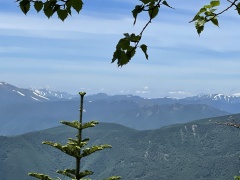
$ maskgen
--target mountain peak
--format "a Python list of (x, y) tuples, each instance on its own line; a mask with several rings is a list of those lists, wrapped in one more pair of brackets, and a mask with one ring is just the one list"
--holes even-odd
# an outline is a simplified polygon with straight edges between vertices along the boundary
[(47, 89), (40, 89), (38, 90), (34, 90), (34, 91), (42, 96), (49, 98), (53, 98), (64, 99), (72, 99), (78, 96), (76, 95), (72, 95), (65, 92), (57, 91), (55, 91)]
[(198, 94), (200, 95), (185, 98), (183, 99), (190, 100), (198, 100), (209, 101), (207, 100), (216, 101), (220, 101), (224, 102), (223, 101), (231, 103), (236, 102), (240, 102), (240, 97), (238, 96), (231, 95), (233, 96), (231, 96), (222, 94), (218, 93), (220, 94), (214, 93), (216, 94)]

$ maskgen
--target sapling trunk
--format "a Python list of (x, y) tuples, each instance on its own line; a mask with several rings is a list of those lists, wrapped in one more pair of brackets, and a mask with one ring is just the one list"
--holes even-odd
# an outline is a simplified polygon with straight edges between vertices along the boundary
[[(83, 105), (84, 95), (87, 93), (83, 92), (78, 93), (80, 94), (80, 107), (79, 111), (80, 111), (79, 115), (79, 119), (80, 127), (78, 130), (78, 144), (79, 146), (82, 141), (82, 125), (83, 109)], [(78, 156), (76, 159), (76, 179), (79, 180), (80, 180), (81, 163), (81, 160)], [(81, 149), (80, 147), (79, 154), (81, 154)]]

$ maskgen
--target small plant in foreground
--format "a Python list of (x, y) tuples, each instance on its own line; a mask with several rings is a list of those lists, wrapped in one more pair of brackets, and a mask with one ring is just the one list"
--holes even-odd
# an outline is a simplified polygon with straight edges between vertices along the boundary
[[(80, 92), (81, 101), (80, 104), (80, 116), (79, 121), (74, 121), (70, 122), (66, 121), (61, 121), (62, 124), (69, 126), (73, 128), (77, 129), (78, 133), (75, 139), (71, 138), (69, 138), (67, 144), (65, 145), (61, 145), (61, 144), (49, 141), (44, 141), (43, 143), (58, 149), (66, 154), (75, 158), (76, 160), (76, 165), (75, 169), (72, 169), (58, 170), (57, 173), (61, 174), (70, 178), (73, 180), (91, 180), (89, 178), (85, 179), (84, 179), (85, 177), (93, 174), (93, 172), (88, 170), (81, 171), (81, 159), (97, 151), (103, 150), (103, 149), (107, 148), (111, 148), (111, 146), (107, 144), (94, 146), (87, 148), (83, 148), (88, 144), (89, 138), (82, 139), (82, 131), (87, 128), (94, 127), (94, 126), (99, 123), (97, 121), (93, 121), (82, 124), (83, 108), (83, 103), (84, 95), (87, 93), (83, 92)], [(47, 175), (38, 173), (29, 173), (29, 176), (35, 177), (35, 178), (43, 180), (54, 180)], [(107, 180), (117, 180), (122, 178), (119, 176), (111, 176), (111, 177), (104, 179)]]

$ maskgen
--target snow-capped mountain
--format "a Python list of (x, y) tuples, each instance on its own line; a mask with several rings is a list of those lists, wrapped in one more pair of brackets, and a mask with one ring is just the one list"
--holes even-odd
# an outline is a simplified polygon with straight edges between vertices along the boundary
[(65, 92), (55, 91), (50, 90), (46, 89), (40, 89), (38, 90), (34, 90), (35, 93), (39, 94), (44, 97), (50, 98), (51, 100), (51, 98), (66, 99), (72, 99), (78, 97), (78, 95), (72, 95)]
[(40, 102), (49, 101), (50, 99), (41, 95), (36, 92), (32, 91), (28, 89), (19, 88), (10, 84), (9, 84), (5, 82), (0, 82), (0, 96), (1, 104), (4, 103), (10, 103), (29, 102), (33, 102), (35, 101)]
[(71, 99), (71, 98), (76, 97), (67, 93), (55, 91), (43, 90), (36, 90), (20, 88), (17, 87), (12, 85), (5, 82), (0, 82), (0, 104), (19, 103), (39, 102), (54, 101)]
[[(154, 105), (173, 104), (177, 103), (182, 104), (203, 104), (231, 113), (240, 113), (240, 96), (235, 95), (229, 96), (231, 95), (215, 94), (201, 94), (196, 96), (181, 98), (183, 99), (169, 98), (153, 98), (149, 99), (131, 95), (116, 95), (110, 96), (106, 94), (100, 94), (90, 95), (86, 96), (86, 100), (91, 101), (101, 100), (108, 101), (132, 101), (141, 104), (141, 106), (150, 105)], [(19, 88), (5, 82), (0, 82), (0, 105), (10, 104), (12, 103), (41, 102), (56, 101), (79, 100), (78, 95), (72, 95), (65, 92), (55, 91), (44, 89), (40, 89), (38, 90)]]
[(206, 100), (219, 101), (233, 103), (240, 102), (240, 96), (238, 96), (232, 95), (232, 96), (221, 94), (200, 94), (200, 95), (189, 97), (184, 98), (182, 99), (189, 100)]

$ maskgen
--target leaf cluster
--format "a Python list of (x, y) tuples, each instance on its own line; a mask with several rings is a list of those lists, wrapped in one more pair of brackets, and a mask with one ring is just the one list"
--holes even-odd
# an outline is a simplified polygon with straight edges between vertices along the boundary
[[(128, 63), (135, 54), (136, 53), (137, 45), (141, 39), (141, 36), (139, 35), (135, 35), (133, 32), (130, 36), (129, 33), (124, 33), (124, 35), (125, 37), (119, 40), (118, 44), (116, 45), (116, 49), (113, 55), (112, 62), (112, 63), (116, 61), (117, 59), (117, 62), (118, 66), (122, 66)], [(146, 57), (146, 59), (148, 59), (147, 48), (148, 47), (144, 44), (143, 43), (140, 47), (144, 53)]]
[(18, 0), (15, 2), (18, 2), (20, 8), (25, 15), (29, 12), (31, 5), (33, 5), (34, 9), (38, 12), (43, 11), (45, 15), (49, 18), (53, 16), (56, 13), (60, 20), (61, 19), (63, 21), (70, 15), (72, 14), (72, 9), (73, 9), (78, 13), (80, 12), (83, 6), (83, 4), (82, 0), (48, 0), (44, 1), (38, 0)]
[(219, 26), (218, 20), (217, 18), (217, 14), (214, 12), (216, 11), (218, 6), (220, 5), (220, 1), (218, 0), (214, 0), (209, 3), (211, 4), (205, 5), (203, 6), (195, 16), (192, 20), (191, 22), (194, 22), (195, 20), (195, 27), (197, 31), (198, 35), (199, 33), (199, 36), (204, 29), (204, 24), (210, 21), (214, 24), (214, 25)]
[(205, 5), (201, 8), (190, 22), (195, 22), (195, 27), (197, 31), (197, 32), (200, 36), (201, 32), (204, 30), (204, 27), (207, 22), (211, 22), (215, 25), (219, 27), (218, 16), (223, 13), (230, 9), (231, 8), (235, 6), (238, 13), (240, 16), (240, 2), (238, 3), (237, 4), (238, 0), (233, 0), (235, 1), (226, 0), (231, 3), (230, 4), (230, 5), (223, 10), (217, 13), (215, 12), (219, 9), (217, 9), (220, 5), (220, 0), (212, 0), (210, 3), (210, 4)]
[(118, 66), (122, 66), (127, 64), (132, 58), (135, 54), (138, 47), (142, 50), (144, 54), (146, 59), (148, 59), (147, 49), (147, 45), (143, 44), (139, 46), (138, 45), (140, 41), (144, 31), (147, 27), (158, 14), (161, 6), (162, 5), (166, 6), (173, 9), (165, 0), (164, 1), (160, 0), (139, 0), (143, 3), (140, 5), (136, 5), (134, 9), (132, 11), (132, 15), (134, 19), (133, 25), (135, 25), (137, 20), (138, 15), (143, 12), (147, 12), (149, 17), (149, 20), (138, 35), (134, 34), (133, 32), (130, 36), (129, 33), (124, 33), (125, 38), (120, 39), (116, 46), (116, 49), (113, 55), (112, 62), (112, 63), (116, 61), (117, 59), (117, 62)]

